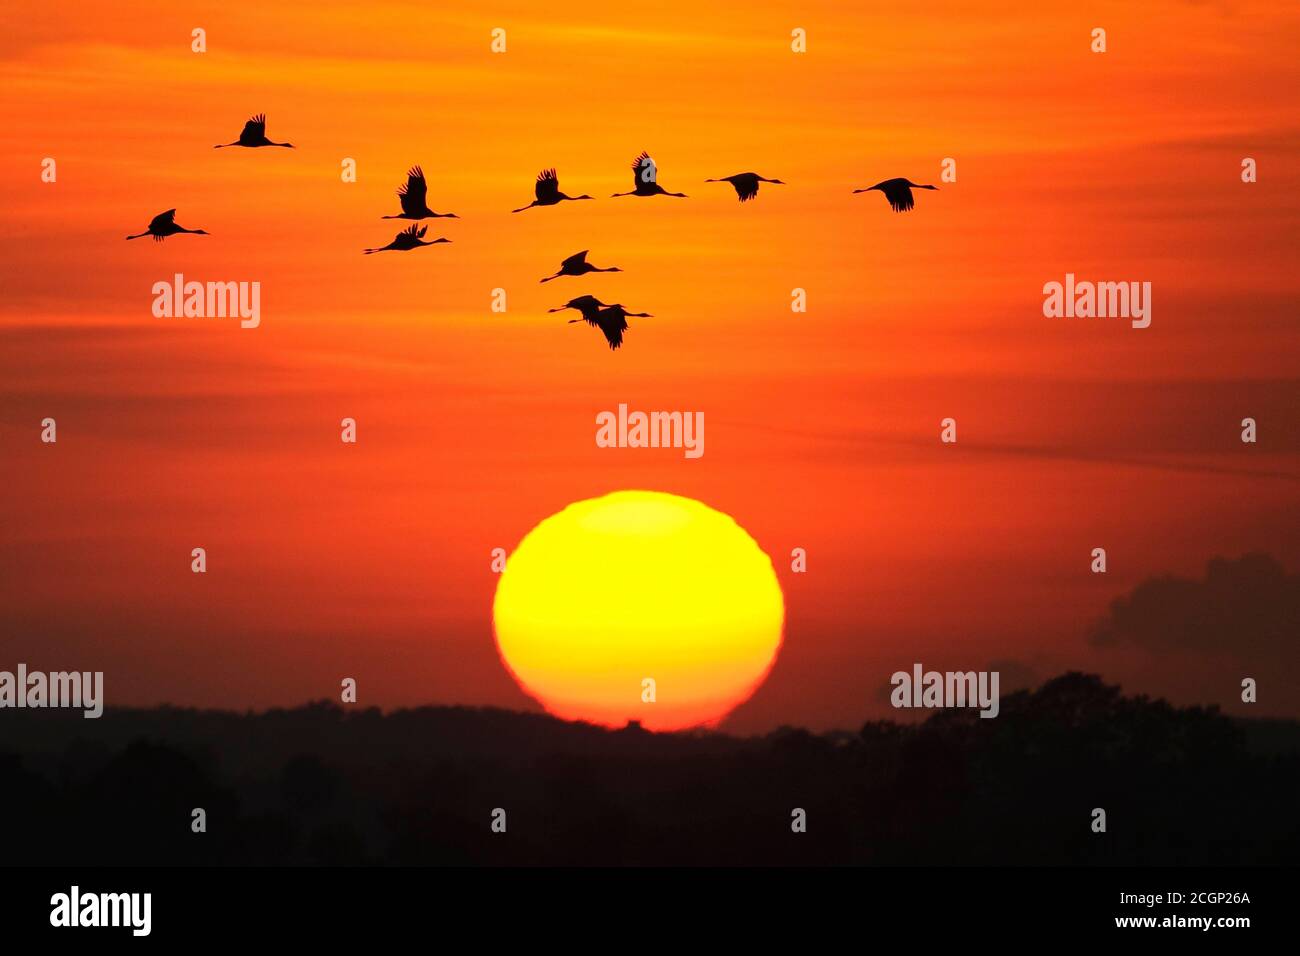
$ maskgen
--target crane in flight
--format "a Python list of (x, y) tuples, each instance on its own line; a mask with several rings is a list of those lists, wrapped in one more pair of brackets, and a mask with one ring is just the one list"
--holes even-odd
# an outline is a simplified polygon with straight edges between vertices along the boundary
[(129, 240), (151, 235), (156, 242), (162, 242), (167, 236), (184, 233), (203, 235), (210, 235), (205, 230), (197, 229), (186, 229), (175, 222), (176, 209), (170, 209), (153, 217), (146, 231), (135, 235), (124, 237)]
[(884, 181), (867, 188), (854, 190), (854, 194), (878, 190), (884, 194), (893, 210), (897, 213), (909, 211), (914, 208), (914, 199), (911, 190), (916, 189), (938, 190), (937, 186), (916, 184), (905, 178), (896, 178)]
[(612, 351), (622, 346), (624, 332), (628, 330), (627, 317), (654, 317), (648, 313), (629, 313), (622, 304), (606, 305), (594, 296), (585, 295), (571, 300), (563, 306), (548, 310), (553, 313), (572, 308), (582, 314), (580, 319), (569, 320), (569, 324), (584, 321), (590, 326), (600, 329)]
[(608, 306), (596, 297), (591, 295), (583, 295), (570, 300), (562, 306), (547, 310), (551, 313), (561, 312), (567, 309), (573, 309), (581, 314), (581, 319), (570, 320), (570, 324), (579, 321), (585, 321), (590, 325), (595, 326), (595, 319), (600, 310)]
[(290, 148), (295, 148), (289, 143), (279, 143), (271, 141), (265, 136), (266, 119), (265, 114), (257, 114), (247, 121), (237, 141), (227, 144), (218, 144), (213, 148), (223, 148), (227, 146), (236, 146), (250, 148), (272, 146)]
[(552, 206), (564, 201), (590, 200), (594, 198), (588, 195), (572, 197), (560, 191), (557, 173), (556, 169), (552, 168), (539, 172), (534, 188), (535, 194), (535, 200), (526, 206), (511, 211), (515, 213), (537, 206)]
[(563, 260), (556, 274), (539, 280), (543, 283), (562, 276), (579, 276), (593, 272), (619, 272), (624, 271), (617, 267), (601, 268), (590, 264), (586, 260), (589, 250), (584, 250)]
[(686, 194), (668, 192), (657, 183), (657, 167), (654, 161), (644, 150), (631, 164), (634, 177), (634, 189), (628, 192), (612, 194), (612, 198), (631, 195), (644, 197), (660, 195), (682, 198), (689, 198)]
[(760, 181), (774, 184), (786, 184), (778, 179), (769, 179), (752, 172), (747, 172), (719, 178), (706, 180), (706, 182), (729, 182), (734, 188), (741, 203), (754, 199), (758, 193)]
[(429, 226), (421, 226), (413, 225), (396, 235), (392, 242), (383, 247), (373, 248), (364, 250), (365, 255), (389, 250), (398, 251), (408, 251), (423, 246), (451, 242), (445, 238), (439, 238), (429, 242), (422, 241), (424, 236), (427, 232)]
[(401, 214), (381, 217), (387, 219), (397, 219), (420, 220), (427, 218), (460, 218), (453, 213), (441, 214), (430, 210), (427, 205), (427, 183), (421, 167), (416, 165), (408, 171), (408, 181), (398, 188), (397, 192), (402, 210)]

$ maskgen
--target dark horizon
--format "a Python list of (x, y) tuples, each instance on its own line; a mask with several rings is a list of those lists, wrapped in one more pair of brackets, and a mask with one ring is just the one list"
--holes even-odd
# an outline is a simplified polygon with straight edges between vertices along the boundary
[[(1293, 797), (1300, 791), (1300, 721), (1230, 717), (1210, 708), (1178, 708), (1139, 696), (1127, 697), (1095, 676), (1068, 672), (1035, 689), (1005, 695), (998, 720), (982, 720), (972, 711), (943, 710), (916, 724), (869, 720), (859, 730), (816, 734), (788, 726), (754, 738), (702, 731), (654, 733), (636, 728), (613, 729), (494, 708), (425, 707), (385, 713), (324, 702), (251, 714), (166, 707), (118, 710), (89, 721), (67, 711), (14, 711), (0, 729), (0, 813), (31, 823), (11, 840), (14, 864), (234, 864), (811, 864), (815, 863), (1081, 865), (1289, 863), (1300, 847)], [(1107, 812), (1107, 831), (1090, 830), (1090, 813), (1099, 806)], [(191, 832), (193, 809), (204, 809), (207, 832)], [(74, 807), (80, 823), (67, 829), (53, 822)], [(506, 832), (491, 831), (492, 813), (505, 810)], [(795, 810), (806, 814), (806, 832), (790, 829)]]

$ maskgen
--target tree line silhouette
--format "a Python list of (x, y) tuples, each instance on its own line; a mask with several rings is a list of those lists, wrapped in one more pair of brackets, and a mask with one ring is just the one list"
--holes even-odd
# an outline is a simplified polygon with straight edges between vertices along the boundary
[[(19, 822), (5, 837), (10, 865), (717, 864), (1213, 864), (1281, 864), (1296, 859), (1300, 845), (1295, 809), (1300, 780), (1300, 722), (1232, 719), (1213, 709), (1173, 707), (1163, 701), (1125, 696), (1096, 676), (1070, 673), (1003, 698), (1000, 718), (985, 721), (966, 711), (942, 711), (919, 725), (869, 722), (858, 731), (817, 734), (791, 727), (749, 739), (708, 732), (653, 734), (634, 726), (613, 731), (530, 713), (458, 707), (347, 711), (328, 702), (248, 714), (184, 709), (112, 710), (92, 723), (69, 711), (14, 711), (0, 725), (0, 817)], [(506, 811), (506, 833), (492, 833), (489, 816), (498, 806)], [(1091, 832), (1091, 812), (1106, 809), (1107, 833)], [(206, 811), (207, 832), (191, 832), (191, 811)], [(807, 833), (791, 832), (793, 809), (807, 814)]]

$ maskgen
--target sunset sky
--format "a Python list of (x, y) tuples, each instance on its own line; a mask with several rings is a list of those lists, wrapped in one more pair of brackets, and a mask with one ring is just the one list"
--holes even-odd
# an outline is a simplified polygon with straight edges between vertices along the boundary
[[(892, 714), (881, 692), (895, 669), (998, 667), (1039, 681), (1073, 667), (1183, 703), (1233, 704), (1240, 676), (1261, 677), (1260, 713), (1300, 715), (1295, 692), (1266, 684), (1291, 666), (1223, 637), (1222, 651), (1094, 646), (1088, 635), (1112, 599), (1161, 574), (1200, 579), (1210, 558), (1265, 551), (1294, 574), (1300, 569), (1300, 391), (1296, 238), (1300, 227), (1300, 5), (1271, 2), (935, 4), (747, 3), (729, 10), (696, 3), (106, 3), (15, 3), (0, 37), (0, 276), (0, 667), (103, 670), (109, 705), (170, 703), (244, 709), (336, 698), (341, 677), (356, 677), (362, 705), (443, 703), (535, 708), (502, 665), (491, 637), (492, 555), (571, 502), (631, 487), (683, 494), (732, 516), (772, 558), (786, 601), (785, 643), (766, 683), (723, 726), (751, 733), (786, 724), (851, 727)], [(597, 448), (594, 416), (618, 408), (704, 411), (707, 453)], [(1152, 283), (1152, 323), (1043, 317), (1043, 285), (1070, 272), (1082, 279)], [(154, 282), (186, 279), (261, 282), (261, 325), (152, 316)], [(414, 163), (427, 173), (430, 207), (462, 217), (428, 222), (452, 244), (363, 257), (398, 232), (396, 188)], [(621, 351), (548, 309), (586, 292), (639, 311)], [(940, 185), (904, 216), (860, 188), (897, 175)], [(660, 184), (690, 199), (606, 198), (631, 188), (630, 162), (644, 148), (657, 160)], [(563, 190), (599, 200), (524, 211), (538, 169), (556, 166)], [(269, 136), (297, 149), (212, 150), (263, 111)], [(578, 250), (625, 272), (538, 283)], [(180, 223), (212, 235), (123, 242), (172, 206)], [(786, 181), (742, 205), (719, 177), (749, 170)], [(358, 420), (358, 444), (339, 442), (341, 418)], [(207, 548), (208, 574), (190, 573), (191, 548)], [(939, 421), (957, 419), (958, 444), (940, 444)], [(1109, 572), (1089, 573), (1092, 548), (1107, 548)], [(42, 418), (58, 420), (58, 444), (40, 443)], [(1245, 416), (1259, 421), (1258, 444), (1239, 441)], [(808, 573), (790, 572), (794, 547), (808, 550)], [(1108, 52), (1090, 52), (1092, 28), (1106, 28)], [(1258, 161), (1258, 183), (1241, 182), (1242, 158)], [(207, 30), (207, 53), (190, 52), (193, 28)], [(790, 311), (792, 289), (807, 290), (807, 313)], [(807, 31), (807, 53), (790, 51), (792, 29)], [(942, 159), (956, 160), (957, 182), (940, 182)], [(493, 289), (506, 289), (508, 312), (491, 312)], [(41, 182), (44, 158), (57, 161), (57, 183)], [(341, 181), (343, 159), (356, 160), (358, 182)]]

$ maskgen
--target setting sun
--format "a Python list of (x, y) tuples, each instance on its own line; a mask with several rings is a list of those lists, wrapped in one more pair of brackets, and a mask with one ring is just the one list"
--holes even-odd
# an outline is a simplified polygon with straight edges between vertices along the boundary
[(780, 645), (784, 615), (783, 597), (769, 558), (733, 519), (694, 500), (658, 492), (622, 491), (571, 505), (534, 527), (509, 558), (494, 598), (495, 631), (501, 655), (521, 686), (556, 716), (615, 726), (634, 718), (650, 729), (676, 729), (715, 722), (748, 697), (767, 674)]

